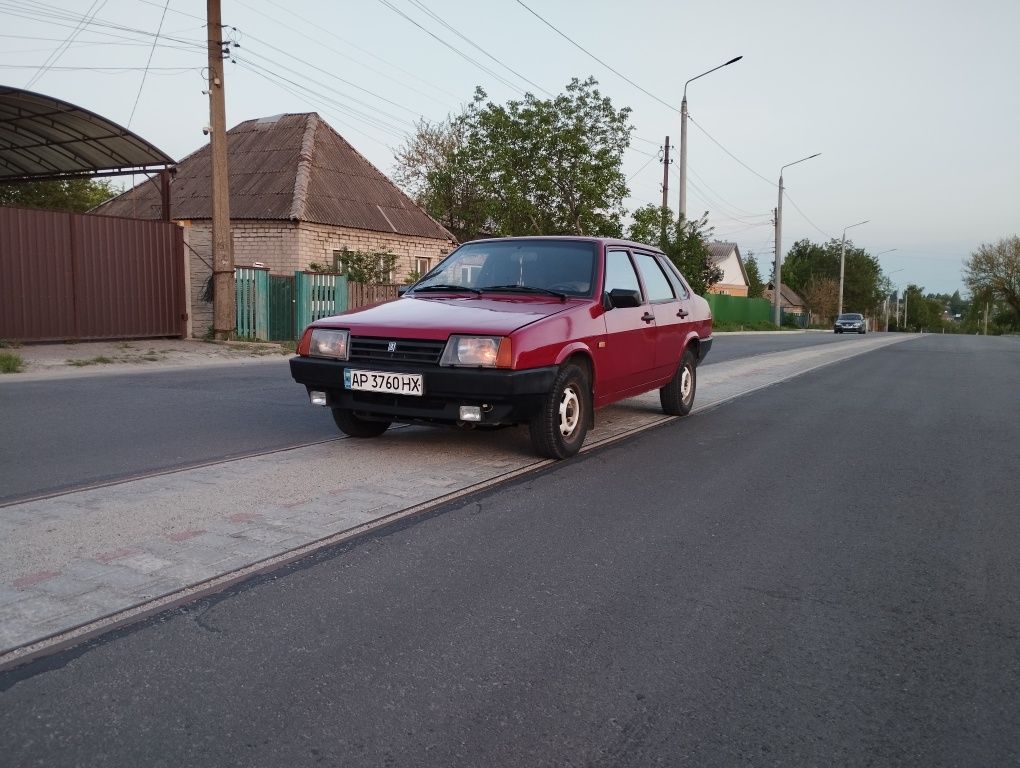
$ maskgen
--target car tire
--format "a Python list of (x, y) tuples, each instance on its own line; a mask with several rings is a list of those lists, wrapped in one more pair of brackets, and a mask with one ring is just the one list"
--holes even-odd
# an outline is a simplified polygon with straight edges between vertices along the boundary
[(391, 421), (378, 421), (362, 419), (349, 410), (338, 408), (333, 408), (332, 413), (335, 422), (340, 431), (353, 438), (368, 438), (377, 437), (384, 433), (390, 425)]
[(861, 334), (859, 335), (864, 335), (866, 334), (866, 330), (864, 329), (862, 329), (859, 333)]
[(545, 458), (558, 459), (568, 458), (578, 453), (583, 444), (591, 421), (592, 409), (590, 386), (586, 372), (576, 364), (568, 363), (561, 368), (549, 393), (544, 396), (540, 411), (529, 423), (531, 441), (534, 451)]
[(696, 391), (696, 360), (693, 351), (689, 348), (684, 351), (677, 369), (673, 377), (667, 385), (659, 390), (661, 407), (665, 414), (673, 416), (686, 416), (692, 409)]
[(841, 334), (841, 331), (837, 329), (834, 329), (834, 334)]

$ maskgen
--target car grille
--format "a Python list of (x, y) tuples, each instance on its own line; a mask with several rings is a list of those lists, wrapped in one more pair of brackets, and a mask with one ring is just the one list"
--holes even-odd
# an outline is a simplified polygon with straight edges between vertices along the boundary
[[(381, 362), (402, 362), (433, 366), (438, 364), (446, 343), (445, 341), (397, 339), (361, 337), (352, 337), (349, 361), (366, 363)], [(390, 345), (394, 345), (394, 349), (390, 352)]]

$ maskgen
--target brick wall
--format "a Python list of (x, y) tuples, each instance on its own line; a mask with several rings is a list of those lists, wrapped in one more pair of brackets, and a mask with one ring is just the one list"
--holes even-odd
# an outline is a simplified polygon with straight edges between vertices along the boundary
[(331, 263), (333, 250), (340, 250), (345, 247), (353, 251), (387, 251), (398, 255), (394, 277), (395, 282), (401, 282), (415, 269), (416, 257), (429, 258), (431, 267), (454, 248), (452, 241), (383, 233), (302, 222), (300, 226), (299, 260), (303, 269), (312, 262)]

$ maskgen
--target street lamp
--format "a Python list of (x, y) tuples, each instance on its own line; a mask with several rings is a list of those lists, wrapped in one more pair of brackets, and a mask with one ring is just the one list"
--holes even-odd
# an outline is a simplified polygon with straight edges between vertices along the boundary
[(688, 111), (686, 95), (687, 85), (691, 82), (724, 67), (732, 64), (742, 59), (742, 56), (738, 56), (726, 62), (694, 77), (685, 82), (681, 110), (681, 140), (680, 175), (679, 212), (681, 220), (686, 218), (687, 156), (687, 125)]
[[(889, 296), (887, 292), (885, 299), (885, 332), (889, 332), (889, 317), (888, 300)], [(900, 268), (889, 272), (886, 276), (887, 278), (893, 274), (894, 274), (906, 268)], [(899, 297), (897, 291), (897, 303), (896, 312), (897, 324), (899, 323), (898, 302)], [(898, 250), (894, 248), (876, 254), (876, 258), (882, 254)]]
[(844, 227), (841, 244), (840, 269), (839, 294), (839, 299), (837, 317), (842, 314), (843, 306), (844, 277), (845, 265), (845, 248), (846, 230), (869, 222), (871, 220), (866, 220)]
[(781, 241), (782, 219), (782, 205), (784, 188), (783, 175), (785, 168), (816, 157), (822, 153), (815, 154), (805, 157), (781, 167), (778, 189), (778, 203), (776, 212), (775, 233), (775, 248), (773, 294), (773, 322), (778, 328), (781, 324), (781, 264), (782, 258)]

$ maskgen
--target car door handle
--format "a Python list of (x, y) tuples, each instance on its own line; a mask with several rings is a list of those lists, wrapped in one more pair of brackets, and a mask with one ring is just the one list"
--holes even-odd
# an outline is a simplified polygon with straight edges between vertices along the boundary
[(644, 322), (649, 323), (655, 320), (655, 315), (649, 312), (645, 312), (641, 318)]
[(686, 318), (689, 314), (690, 313), (681, 307), (678, 311), (677, 313), (677, 317), (684, 318)]

